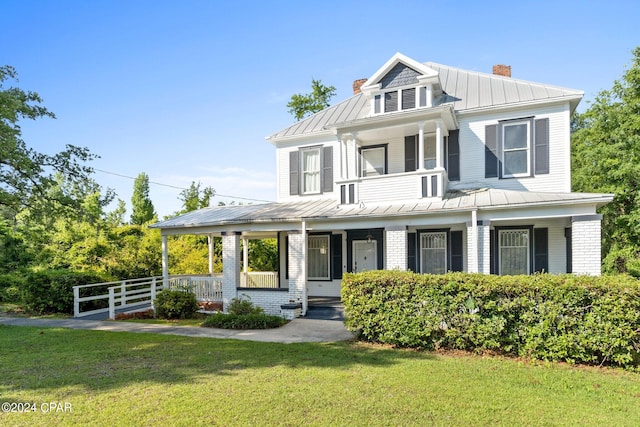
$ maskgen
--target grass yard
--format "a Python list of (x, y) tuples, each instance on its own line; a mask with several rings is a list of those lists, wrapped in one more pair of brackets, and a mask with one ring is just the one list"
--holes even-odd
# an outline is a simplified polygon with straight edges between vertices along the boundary
[[(279, 344), (144, 334), (0, 326), (0, 402), (35, 403), (38, 411), (26, 413), (0, 413), (0, 426), (90, 425), (94, 426), (133, 425), (162, 426), (225, 425), (344, 426), (459, 425), (640, 425), (640, 374), (609, 369), (581, 368), (557, 364), (537, 364), (491, 357), (442, 355), (384, 348), (357, 343)], [(49, 409), (48, 402), (58, 402), (57, 410), (69, 404), (73, 412), (42, 412)]]

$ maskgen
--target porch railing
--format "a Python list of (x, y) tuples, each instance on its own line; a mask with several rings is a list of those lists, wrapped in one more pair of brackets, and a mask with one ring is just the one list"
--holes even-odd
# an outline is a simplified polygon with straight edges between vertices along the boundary
[(101, 283), (77, 286), (73, 287), (74, 297), (74, 317), (84, 317), (108, 312), (109, 319), (114, 319), (117, 312), (135, 311), (146, 307), (152, 308), (156, 295), (164, 289), (186, 289), (194, 293), (199, 301), (222, 301), (222, 278), (215, 276), (183, 276), (171, 277), (164, 283), (163, 277), (152, 277), (113, 282)]
[(165, 288), (171, 289), (180, 288), (187, 289), (194, 293), (199, 301), (222, 301), (222, 274), (218, 274), (211, 276), (187, 276), (171, 277), (168, 282), (167, 286)]
[(279, 288), (279, 276), (277, 272), (242, 272), (240, 278), (240, 287), (251, 288)]

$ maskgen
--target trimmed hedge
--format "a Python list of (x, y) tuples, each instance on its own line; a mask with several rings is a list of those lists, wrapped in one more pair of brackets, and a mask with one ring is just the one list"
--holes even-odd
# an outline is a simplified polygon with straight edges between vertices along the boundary
[(528, 276), (499, 276), (464, 273), (451, 273), (443, 275), (421, 275), (409, 272), (389, 271), (376, 271), (354, 274), (345, 274), (342, 283), (342, 300), (345, 306), (347, 327), (365, 340), (421, 349), (458, 349), (476, 351), (488, 350), (536, 359), (577, 363), (618, 365), (623, 367), (638, 366), (640, 359), (640, 282), (627, 276), (604, 276), (600, 277), (539, 274)]
[(40, 314), (49, 313), (61, 313), (73, 315), (73, 307), (74, 301), (73, 290), (73, 286), (107, 282), (112, 279), (108, 276), (93, 272), (78, 272), (61, 269), (59, 270), (49, 270), (35, 271), (30, 273), (26, 276), (22, 294), (25, 306), (29, 311)]
[(193, 318), (200, 308), (199, 307), (195, 294), (187, 290), (164, 290), (158, 294), (154, 302), (154, 305), (157, 317), (167, 319), (186, 319)]
[(283, 318), (278, 316), (263, 314), (265, 313), (241, 314), (233, 314), (215, 313), (207, 316), (202, 326), (215, 328), (230, 329), (268, 329), (280, 327), (288, 322)]

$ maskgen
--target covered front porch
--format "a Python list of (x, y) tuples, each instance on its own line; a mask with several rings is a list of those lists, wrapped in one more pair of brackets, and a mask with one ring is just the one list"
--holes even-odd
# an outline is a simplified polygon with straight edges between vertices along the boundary
[[(500, 275), (529, 274), (536, 272), (589, 274), (600, 275), (600, 217), (594, 209), (608, 201), (609, 195), (569, 193), (542, 193), (487, 189), (449, 191), (441, 200), (417, 200), (398, 204), (340, 205), (334, 200), (321, 199), (304, 202), (274, 203), (259, 205), (207, 208), (153, 225), (162, 232), (163, 278), (169, 277), (168, 247), (171, 235), (186, 234), (206, 235), (209, 239), (209, 266), (212, 274), (215, 236), (222, 246), (222, 271), (220, 279), (225, 312), (232, 298), (247, 298), (270, 314), (293, 318), (307, 314), (309, 297), (339, 297), (342, 273), (384, 269), (437, 274), (449, 271), (461, 271)], [(254, 239), (274, 239), (277, 243), (277, 267), (272, 271), (251, 271), (249, 242)]]

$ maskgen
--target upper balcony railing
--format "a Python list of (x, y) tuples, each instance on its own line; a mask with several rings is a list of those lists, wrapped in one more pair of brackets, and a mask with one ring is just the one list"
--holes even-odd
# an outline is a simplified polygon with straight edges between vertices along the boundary
[(388, 201), (413, 200), (424, 198), (442, 198), (448, 187), (448, 179), (445, 169), (437, 169), (433, 170), (420, 170), (404, 173), (390, 174), (368, 177), (362, 177), (337, 181), (339, 202), (343, 204), (349, 204)]

